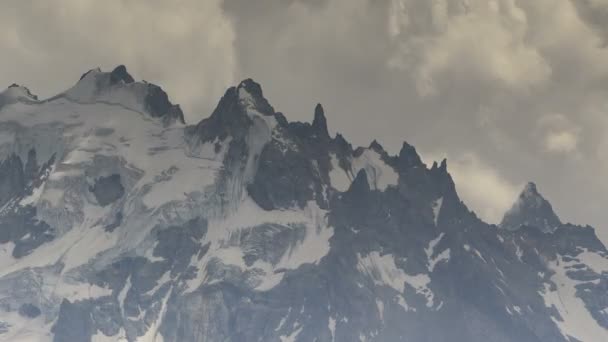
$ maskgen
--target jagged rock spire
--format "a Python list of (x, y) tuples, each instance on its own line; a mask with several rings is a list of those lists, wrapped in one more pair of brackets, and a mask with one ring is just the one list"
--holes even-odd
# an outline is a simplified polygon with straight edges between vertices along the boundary
[(323, 137), (329, 138), (329, 136), (326, 117), (325, 116), (324, 110), (321, 104), (320, 103), (316, 105), (314, 113), (314, 118), (312, 124), (313, 129), (317, 132), (317, 134)]
[(414, 167), (423, 165), (422, 161), (415, 148), (411, 145), (404, 141), (398, 157), (399, 167), (401, 169), (407, 169), (411, 167)]
[(515, 230), (524, 226), (535, 227), (545, 232), (549, 232), (554, 230), (562, 224), (557, 215), (555, 214), (551, 205), (539, 192), (535, 183), (529, 182), (525, 187), (512, 207), (504, 216), (500, 226), (506, 229)]

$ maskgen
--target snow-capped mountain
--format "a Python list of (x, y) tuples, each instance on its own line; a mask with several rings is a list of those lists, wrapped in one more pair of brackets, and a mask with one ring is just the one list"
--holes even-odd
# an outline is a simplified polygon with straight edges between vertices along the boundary
[(91, 69), (70, 90), (41, 101), (26, 88), (14, 84), (0, 95), (0, 341), (292, 341), (608, 341), (608, 253), (591, 228), (562, 223), (533, 183), (528, 184), (499, 227), (482, 222), (459, 198), (445, 160), (427, 168), (413, 147), (405, 142), (398, 155), (389, 155), (376, 140), (368, 147), (354, 148), (342, 135), (330, 136), (322, 106), (316, 106), (312, 123), (291, 122), (265, 100), (260, 85), (249, 79), (228, 89), (211, 115), (195, 125), (185, 125), (182, 112), (159, 86), (134, 80), (122, 65), (109, 73)]

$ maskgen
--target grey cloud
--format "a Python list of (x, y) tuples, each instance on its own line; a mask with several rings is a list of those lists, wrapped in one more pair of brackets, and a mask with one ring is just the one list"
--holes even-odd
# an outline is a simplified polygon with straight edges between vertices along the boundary
[(592, 28), (596, 30), (602, 37), (604, 46), (608, 46), (608, 28), (606, 24), (608, 21), (608, 2), (604, 0), (571, 0), (576, 7), (576, 8), (582, 19), (587, 21)]

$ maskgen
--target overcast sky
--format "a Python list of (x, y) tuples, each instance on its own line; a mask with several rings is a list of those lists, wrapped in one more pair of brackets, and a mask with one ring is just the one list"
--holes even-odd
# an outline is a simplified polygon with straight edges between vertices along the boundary
[(331, 131), (343, 133), (355, 145), (367, 145), (376, 137), (390, 152), (397, 153), (403, 139), (415, 145), (427, 162), (446, 157), (459, 192), (467, 204), (489, 222), (497, 223), (527, 181), (535, 181), (564, 221), (594, 225), (605, 238), (608, 234), (608, 0), (173, 0), (60, 0), (54, 1), (4, 0), (0, 14), (0, 84), (21, 83), (42, 97), (49, 97), (71, 86), (83, 72), (98, 66), (107, 70), (124, 63), (135, 78), (154, 82), (166, 89), (172, 99), (184, 107), (189, 123), (208, 116), (227, 86), (249, 76), (261, 83), (268, 100), (291, 120), (312, 120), (314, 105), (320, 101), (325, 108)]

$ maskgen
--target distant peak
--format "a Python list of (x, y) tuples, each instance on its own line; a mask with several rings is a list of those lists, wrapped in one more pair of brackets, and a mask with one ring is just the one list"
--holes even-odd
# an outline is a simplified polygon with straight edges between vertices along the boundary
[(500, 226), (507, 229), (514, 230), (526, 226), (535, 227), (545, 232), (549, 232), (554, 230), (562, 224), (557, 215), (555, 214), (551, 205), (539, 192), (535, 183), (529, 182), (524, 187), (517, 199), (509, 211), (505, 214)]

